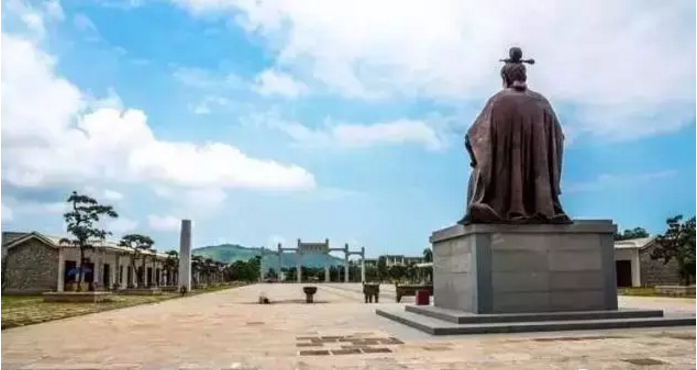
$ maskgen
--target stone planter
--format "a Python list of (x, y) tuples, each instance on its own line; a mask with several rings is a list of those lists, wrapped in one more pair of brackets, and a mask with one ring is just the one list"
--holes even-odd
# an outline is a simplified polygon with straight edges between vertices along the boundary
[(118, 293), (128, 295), (158, 295), (162, 294), (162, 291), (158, 288), (137, 288), (133, 289), (128, 289), (122, 290)]
[(76, 303), (96, 303), (108, 301), (112, 294), (111, 292), (101, 291), (93, 291), (89, 292), (49, 292), (43, 293), (43, 298), (44, 302), (53, 302)]
[(317, 287), (311, 286), (307, 286), (303, 288), (303, 291), (306, 295), (306, 303), (313, 303), (313, 297), (316, 292), (317, 292)]
[(379, 287), (380, 287), (379, 283), (364, 283), (363, 288), (365, 303), (372, 303), (374, 298), (375, 303), (379, 303)]

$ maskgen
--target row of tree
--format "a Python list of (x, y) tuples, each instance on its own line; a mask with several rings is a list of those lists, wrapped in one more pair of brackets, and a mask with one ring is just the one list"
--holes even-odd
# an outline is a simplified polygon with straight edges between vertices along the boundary
[[(77, 286), (77, 291), (81, 290), (84, 277), (87, 270), (85, 253), (104, 243), (106, 237), (112, 233), (101, 227), (100, 222), (107, 218), (117, 218), (118, 214), (111, 205), (103, 205), (90, 196), (74, 192), (67, 199), (71, 209), (63, 215), (67, 228), (68, 237), (60, 240), (61, 244), (78, 248), (80, 256), (75, 271)], [(238, 261), (232, 264), (227, 264), (200, 256), (194, 255), (191, 262), (192, 278), (194, 286), (238, 280), (245, 281), (257, 281), (259, 277), (260, 257), (255, 258), (246, 262)], [(131, 267), (135, 274), (135, 287), (142, 287), (159, 282), (153, 280), (149, 281), (145, 278), (146, 264), (150, 261), (154, 266), (156, 259), (155, 241), (150, 237), (142, 234), (128, 234), (122, 236), (119, 245), (129, 249)], [(177, 281), (173, 278), (178, 275), (179, 256), (177, 251), (169, 250), (163, 265), (164, 273), (170, 277), (170, 281)], [(140, 266), (135, 265), (140, 260)]]

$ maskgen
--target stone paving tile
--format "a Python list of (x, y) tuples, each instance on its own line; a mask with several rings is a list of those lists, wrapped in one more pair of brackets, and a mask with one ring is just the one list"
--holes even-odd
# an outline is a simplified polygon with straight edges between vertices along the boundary
[[(324, 369), (420, 369), (429, 370), (452, 369), (658, 369), (695, 369), (695, 328), (684, 328), (590, 332), (506, 334), (479, 336), (433, 337), (379, 317), (374, 312), (376, 307), (393, 307), (397, 305), (388, 299), (378, 304), (364, 304), (360, 284), (318, 284), (317, 299), (328, 303), (309, 306), (305, 304), (273, 303), (303, 298), (301, 286), (294, 284), (260, 284), (241, 288), (170, 301), (7, 330), (2, 333), (2, 364), (8, 369), (154, 369), (269, 369), (273, 370)], [(664, 309), (668, 312), (694, 313), (694, 300), (623, 297), (619, 300), (624, 307)], [(332, 351), (353, 350), (325, 356), (299, 356), (298, 351), (316, 349)], [(651, 358), (666, 364), (638, 366), (626, 360)], [(323, 347), (297, 347), (298, 343), (311, 343), (310, 338), (318, 338)], [(265, 305), (254, 304), (263, 291), (273, 304)], [(387, 348), (392, 352), (365, 353), (372, 349)], [(380, 288), (389, 293), (393, 286), (386, 285)]]

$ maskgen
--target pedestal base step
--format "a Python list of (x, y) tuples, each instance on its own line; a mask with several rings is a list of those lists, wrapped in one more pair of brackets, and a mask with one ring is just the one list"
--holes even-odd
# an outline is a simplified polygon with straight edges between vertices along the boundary
[(557, 321), (596, 320), (609, 319), (663, 317), (664, 315), (662, 310), (653, 310), (625, 309), (606, 311), (591, 311), (557, 312), (523, 313), (501, 314), (478, 314), (457, 310), (448, 309), (431, 306), (422, 306), (408, 305), (404, 307), (406, 311), (453, 323), (464, 324), (503, 323), (528, 322)]
[[(631, 312), (629, 316), (611, 316), (611, 311), (600, 311), (609, 316), (602, 316), (598, 311), (586, 312), (584, 317), (582, 312), (566, 313), (540, 313), (542, 319), (538, 320), (533, 319), (534, 314), (514, 314), (522, 318), (526, 321), (504, 321), (512, 319), (512, 315), (469, 315), (482, 317), (483, 321), (474, 320), (467, 323), (460, 323), (438, 319), (426, 315), (405, 310), (401, 308), (377, 309), (376, 314), (432, 335), (456, 335), (479, 334), (510, 333), (554, 331), (589, 330), (635, 328), (686, 326), (695, 326), (696, 320), (694, 315), (671, 316), (667, 317), (656, 316), (656, 311), (619, 311), (625, 315)], [(646, 316), (631, 316), (638, 315), (638, 312), (643, 312)], [(498, 317), (499, 321), (491, 321)], [(562, 316), (572, 314), (577, 316)], [(465, 317), (462, 313), (460, 317)]]

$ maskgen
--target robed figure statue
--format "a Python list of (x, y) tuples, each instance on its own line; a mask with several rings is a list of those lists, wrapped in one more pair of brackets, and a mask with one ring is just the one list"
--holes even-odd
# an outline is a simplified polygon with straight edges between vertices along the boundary
[(488, 100), (483, 110), (466, 134), (465, 145), (471, 160), (472, 172), (469, 183), (466, 215), (459, 223), (571, 223), (570, 219), (565, 213), (559, 201), (564, 136), (559, 122), (548, 100), (540, 94), (529, 89), (526, 83), (526, 68), (524, 63), (533, 64), (534, 60), (523, 60), (521, 48), (510, 48), (510, 54), (501, 71), (504, 88)]

